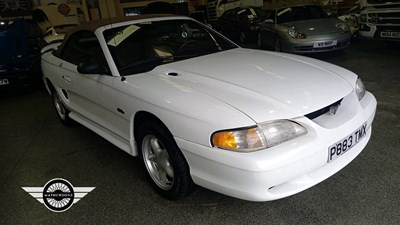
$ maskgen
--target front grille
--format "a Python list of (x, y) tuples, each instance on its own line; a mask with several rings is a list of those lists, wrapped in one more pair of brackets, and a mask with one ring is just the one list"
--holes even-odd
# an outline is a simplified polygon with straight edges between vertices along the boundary
[(368, 22), (374, 24), (378, 24), (382, 25), (387, 24), (399, 24), (400, 26), (400, 12), (389, 12), (385, 13), (370, 13), (366, 16), (368, 17)]
[(400, 12), (389, 12), (387, 13), (369, 13), (368, 15), (371, 17), (380, 17), (384, 18), (391, 17), (400, 17)]
[(398, 18), (388, 19), (381, 19), (371, 18), (373, 19), (368, 19), (368, 22), (374, 24), (400, 24), (400, 18), (396, 19)]
[(341, 101), (344, 99), (341, 99), (339, 100), (334, 103), (327, 106), (323, 108), (313, 112), (306, 115), (305, 116), (311, 120), (316, 118), (330, 111), (331, 107), (336, 107), (334, 106), (339, 107), (341, 103)]

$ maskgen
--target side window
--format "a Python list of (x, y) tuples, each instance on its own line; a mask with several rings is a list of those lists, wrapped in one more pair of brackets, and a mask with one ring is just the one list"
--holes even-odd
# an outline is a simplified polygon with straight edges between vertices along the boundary
[(106, 66), (106, 61), (99, 42), (97, 38), (93, 32), (89, 31), (80, 31), (73, 34), (69, 39), (62, 51), (60, 57), (65, 60), (73, 64), (77, 65), (83, 62), (87, 62), (91, 60), (95, 60), (100, 63)]

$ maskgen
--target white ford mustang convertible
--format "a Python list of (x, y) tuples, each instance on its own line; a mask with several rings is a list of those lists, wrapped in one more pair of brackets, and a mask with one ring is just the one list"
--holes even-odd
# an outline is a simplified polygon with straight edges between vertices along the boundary
[(54, 45), (42, 54), (42, 67), (45, 85), (52, 97), (58, 115), (63, 123), (68, 124), (73, 120), (87, 127), (129, 154), (140, 158), (155, 189), (166, 198), (173, 199), (181, 198), (191, 193), (197, 185), (237, 198), (253, 201), (267, 201), (286, 197), (307, 189), (336, 173), (353, 160), (365, 147), (371, 136), (371, 125), (374, 118), (377, 102), (373, 95), (366, 91), (360, 78), (350, 71), (328, 63), (296, 55), (240, 48), (232, 42), (206, 26), (187, 17), (167, 15), (148, 15), (125, 18), (117, 18), (81, 24), (68, 34), (60, 46)]

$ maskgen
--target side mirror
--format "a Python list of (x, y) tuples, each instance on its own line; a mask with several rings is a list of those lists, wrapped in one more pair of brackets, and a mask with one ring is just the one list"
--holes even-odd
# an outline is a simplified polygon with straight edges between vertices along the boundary
[(109, 69), (107, 68), (106, 68), (97, 62), (91, 60), (91, 61), (80, 63), (77, 68), (77, 71), (82, 74), (102, 74), (109, 75), (110, 73)]

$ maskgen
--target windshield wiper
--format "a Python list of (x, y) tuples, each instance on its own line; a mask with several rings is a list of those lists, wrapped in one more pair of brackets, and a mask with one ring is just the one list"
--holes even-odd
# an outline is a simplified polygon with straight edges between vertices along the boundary
[(145, 64), (157, 62), (164, 60), (164, 58), (162, 57), (155, 57), (153, 58), (149, 58), (138, 61), (135, 61), (126, 65), (125, 65), (121, 68), (120, 69), (120, 70), (124, 70), (132, 67), (139, 66)]
[(198, 54), (185, 54), (181, 55), (169, 56), (163, 57), (167, 62), (171, 62), (180, 60), (196, 57), (200, 55)]
[(158, 66), (158, 65), (172, 62), (185, 59), (195, 57), (199, 55), (197, 54), (190, 54), (186, 55), (179, 55), (173, 56), (157, 57), (149, 58), (138, 61), (133, 62), (126, 65), (119, 69), (121, 70), (125, 70), (129, 68), (145, 65), (155, 63), (154, 67)]

